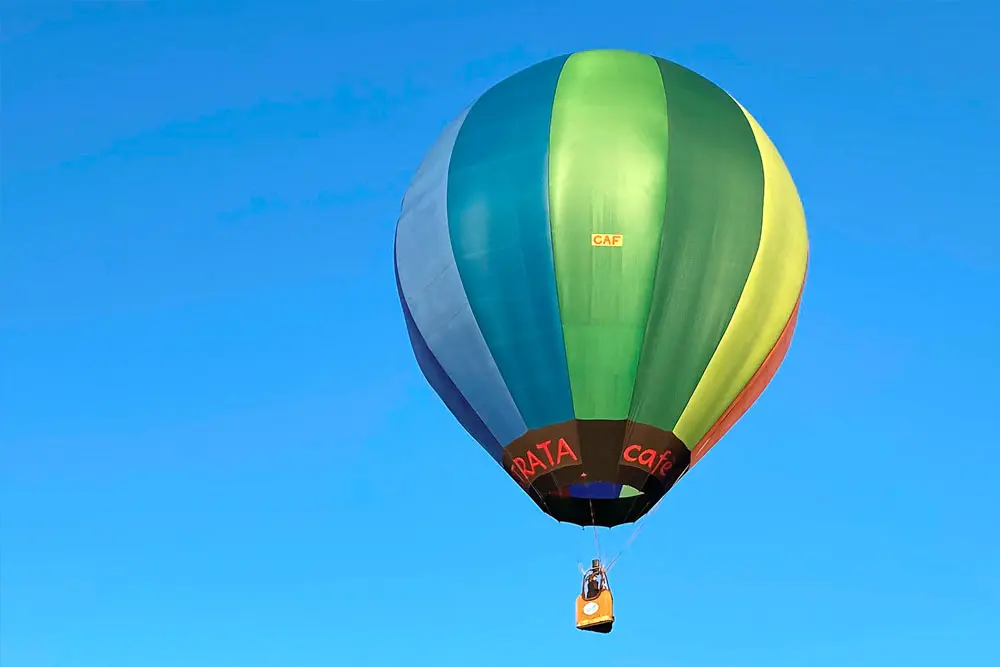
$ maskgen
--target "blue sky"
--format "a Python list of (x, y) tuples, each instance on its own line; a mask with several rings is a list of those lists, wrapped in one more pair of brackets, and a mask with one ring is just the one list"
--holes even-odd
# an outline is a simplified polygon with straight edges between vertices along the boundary
[[(352, 667), (612, 664), (675, 667), (996, 667), (1000, 660), (1000, 543), (996, 416), (1000, 329), (1000, 96), (995, 85), (1000, 5), (990, 2), (652, 2), (579, 0), (443, 2), (8, 2), (3, 24), (3, 219), (0, 270), (1, 421), (0, 661), (6, 667)], [(752, 111), (782, 151), (805, 201), (813, 252), (798, 332), (783, 370), (753, 410), (667, 498), (613, 573), (619, 623), (609, 637), (578, 633), (571, 622), (580, 562), (592, 556), (592, 533), (554, 523), (521, 494), (453, 420), (424, 382), (411, 355), (394, 289), (390, 246), (400, 198), (423, 153), (450, 119), (491, 84), (545, 57), (594, 46), (630, 48), (673, 59), (715, 80)], [(629, 536), (622, 528), (602, 538), (608, 552)]]

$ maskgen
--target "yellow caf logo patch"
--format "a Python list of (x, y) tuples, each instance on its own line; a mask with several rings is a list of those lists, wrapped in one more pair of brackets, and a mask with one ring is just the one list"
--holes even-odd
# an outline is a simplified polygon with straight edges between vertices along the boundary
[(619, 234), (591, 234), (592, 246), (600, 246), (621, 247), (623, 244), (623, 235)]

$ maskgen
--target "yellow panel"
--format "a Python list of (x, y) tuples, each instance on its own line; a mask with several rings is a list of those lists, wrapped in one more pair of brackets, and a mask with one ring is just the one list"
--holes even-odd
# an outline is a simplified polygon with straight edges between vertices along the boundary
[(689, 447), (693, 447), (720, 417), (752, 377), (779, 337), (795, 305), (805, 276), (808, 248), (804, 211), (792, 178), (777, 150), (755, 119), (741, 106), (751, 126), (760, 151), (764, 170), (763, 218), (760, 245), (742, 294), (726, 332), (678, 422), (673, 432)]

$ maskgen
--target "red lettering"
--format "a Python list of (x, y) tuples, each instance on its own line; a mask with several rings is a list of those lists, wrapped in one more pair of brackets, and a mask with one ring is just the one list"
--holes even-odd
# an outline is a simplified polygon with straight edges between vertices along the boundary
[(656, 451), (652, 449), (646, 449), (639, 455), (637, 460), (639, 464), (644, 466), (651, 470), (657, 455)]
[(636, 463), (641, 466), (645, 467), (653, 474), (663, 477), (673, 468), (673, 454), (672, 450), (668, 449), (661, 453), (651, 448), (645, 448), (640, 444), (632, 444), (624, 449), (622, 456), (623, 461), (630, 463)]
[(563, 456), (569, 455), (573, 461), (578, 461), (578, 457), (567, 442), (563, 438), (559, 438), (555, 464), (559, 465)]
[(554, 467), (561, 465), (563, 458), (567, 457), (575, 462), (579, 461), (578, 455), (564, 438), (559, 438), (556, 451), (552, 451), (553, 440), (547, 440), (535, 445), (533, 449), (544, 453), (540, 456), (530, 449), (522, 456), (512, 458), (509, 470), (512, 476), (524, 482), (529, 482), (531, 478)]
[(536, 475), (536, 471), (539, 467), (543, 470), (547, 470), (547, 466), (532, 452), (528, 451), (526, 455), (526, 459), (531, 466), (529, 473), (530, 477)]
[(672, 461), (670, 460), (672, 456), (672, 451), (668, 449), (661, 454), (657, 463), (657, 470), (656, 474), (661, 477), (665, 476), (668, 471), (672, 469), (673, 465)]
[(554, 465), (554, 460), (550, 449), (551, 439), (537, 445), (535, 449), (544, 450), (550, 466)]

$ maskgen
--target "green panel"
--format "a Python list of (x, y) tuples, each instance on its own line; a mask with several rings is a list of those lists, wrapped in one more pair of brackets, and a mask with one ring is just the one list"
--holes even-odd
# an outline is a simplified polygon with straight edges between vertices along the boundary
[[(622, 420), (628, 415), (650, 302), (666, 201), (667, 157), (667, 111), (662, 80), (656, 60), (648, 56), (622, 51), (592, 51), (574, 54), (566, 62), (556, 88), (550, 136), (549, 181), (550, 222), (557, 284), (575, 418)], [(622, 247), (592, 247), (591, 234), (623, 234)]]
[(657, 58), (669, 107), (669, 140), (667, 206), (647, 332), (635, 388), (632, 415), (635, 420), (671, 431), (700, 380), (732, 317), (746, 281), (759, 244), (762, 225), (764, 182), (762, 162), (752, 128), (738, 104), (720, 88), (686, 68)]

